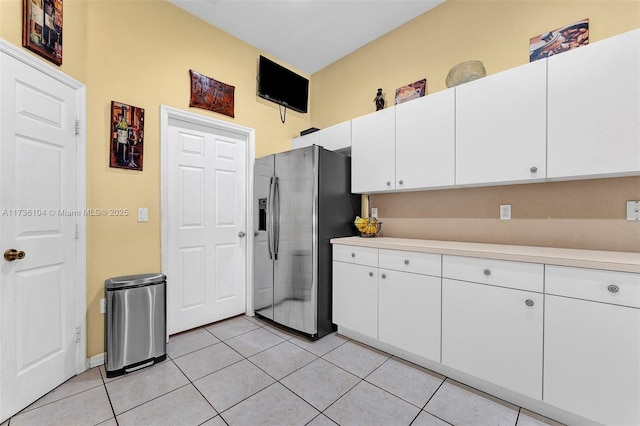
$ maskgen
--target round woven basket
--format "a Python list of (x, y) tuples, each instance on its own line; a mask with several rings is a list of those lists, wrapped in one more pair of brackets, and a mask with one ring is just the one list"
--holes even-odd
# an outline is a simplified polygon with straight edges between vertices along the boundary
[(458, 64), (451, 68), (446, 78), (446, 86), (449, 88), (457, 86), (486, 76), (486, 70), (482, 62), (477, 60), (470, 60)]

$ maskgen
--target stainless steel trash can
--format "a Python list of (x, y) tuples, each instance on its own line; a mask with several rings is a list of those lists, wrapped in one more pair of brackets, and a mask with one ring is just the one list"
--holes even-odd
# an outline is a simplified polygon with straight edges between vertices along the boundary
[(106, 365), (107, 377), (114, 377), (149, 366), (166, 359), (166, 276), (158, 273), (134, 275), (110, 278), (105, 281), (106, 312), (105, 331)]

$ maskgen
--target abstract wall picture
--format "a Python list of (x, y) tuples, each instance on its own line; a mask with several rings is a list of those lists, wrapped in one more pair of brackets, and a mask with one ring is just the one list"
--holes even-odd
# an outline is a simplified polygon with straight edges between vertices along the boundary
[(57, 65), (62, 65), (62, 44), (63, 0), (23, 0), (23, 38), (22, 42), (24, 47), (36, 53)]
[(530, 62), (531, 62), (583, 46), (589, 44), (589, 20), (588, 18), (572, 24), (537, 36), (530, 39)]
[(111, 108), (110, 166), (111, 167), (143, 171), (143, 166), (144, 119), (144, 109), (119, 102), (111, 101)]
[(427, 79), (423, 79), (397, 89), (396, 88), (395, 99), (395, 105), (399, 104), (415, 99), (419, 98), (425, 95), (427, 90)]
[(215, 80), (190, 69), (191, 87), (191, 93), (189, 107), (195, 107), (204, 109), (229, 116), (234, 118), (234, 95), (235, 87)]

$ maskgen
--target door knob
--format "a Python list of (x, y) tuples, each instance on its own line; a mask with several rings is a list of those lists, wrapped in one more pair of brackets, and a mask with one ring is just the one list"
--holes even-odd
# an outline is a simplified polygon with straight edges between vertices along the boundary
[(23, 251), (19, 251), (14, 249), (9, 249), (4, 252), (4, 257), (6, 261), (10, 261), (19, 260), (23, 259), (26, 255), (27, 254)]
[(246, 236), (245, 232), (241, 231), (238, 234), (239, 237), (242, 238)]

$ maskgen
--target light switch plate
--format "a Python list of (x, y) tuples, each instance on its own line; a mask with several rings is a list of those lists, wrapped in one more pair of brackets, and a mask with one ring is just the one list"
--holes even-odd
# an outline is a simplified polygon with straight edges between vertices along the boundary
[(511, 205), (500, 205), (500, 220), (511, 220)]
[(100, 301), (100, 312), (101, 314), (105, 314), (106, 312), (106, 298), (101, 298)]
[(148, 209), (146, 208), (138, 208), (138, 222), (148, 222)]
[(378, 217), (378, 209), (374, 207), (372, 207), (371, 210), (371, 218), (373, 218), (377, 219)]
[(627, 201), (627, 220), (630, 221), (640, 221), (640, 201)]

